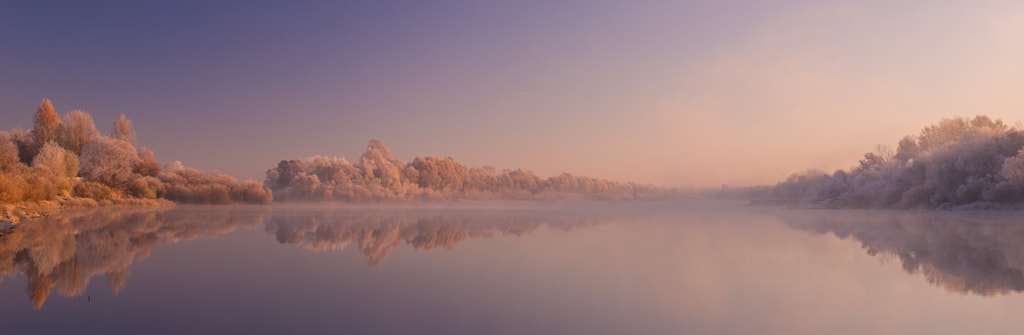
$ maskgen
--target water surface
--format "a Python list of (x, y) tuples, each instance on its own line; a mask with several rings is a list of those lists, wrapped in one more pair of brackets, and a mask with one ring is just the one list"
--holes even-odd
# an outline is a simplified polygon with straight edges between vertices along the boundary
[(1024, 325), (1016, 314), (1024, 305), (1019, 292), (1024, 289), (1024, 216), (1016, 213), (884, 212), (757, 208), (729, 202), (685, 201), (677, 202), (537, 203), (471, 203), (448, 206), (179, 206), (168, 208), (109, 208), (68, 212), (20, 226), (17, 232), (0, 238), (0, 325), (4, 334), (93, 333), (118, 334), (277, 334), (281, 333), (594, 334), (860, 334), (1013, 333)]

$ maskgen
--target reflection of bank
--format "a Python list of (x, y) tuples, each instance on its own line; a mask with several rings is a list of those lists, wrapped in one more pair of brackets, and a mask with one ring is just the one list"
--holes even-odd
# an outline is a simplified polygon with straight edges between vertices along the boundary
[(19, 226), (15, 233), (0, 237), (0, 286), (4, 276), (24, 274), (28, 281), (28, 294), (34, 307), (40, 308), (54, 289), (66, 298), (83, 294), (93, 276), (104, 276), (115, 294), (126, 285), (133, 261), (148, 257), (153, 246), (159, 243), (166, 244), (229, 232), (241, 227), (257, 227), (263, 224), (265, 231), (275, 236), (279, 242), (298, 245), (315, 250), (340, 249), (351, 243), (355, 243), (370, 265), (380, 265), (392, 250), (406, 244), (418, 249), (450, 248), (466, 239), (502, 236), (517, 236), (529, 233), (543, 226), (565, 229), (598, 224), (612, 219), (611, 215), (585, 210), (506, 210), (486, 209), (464, 210), (354, 210), (322, 208), (297, 210), (276, 209), (266, 206), (175, 206), (177, 207), (109, 208), (62, 212), (59, 216), (28, 222)]
[(518, 236), (529, 233), (542, 226), (548, 226), (565, 229), (598, 224), (609, 221), (610, 217), (590, 213), (566, 211), (475, 210), (353, 211), (321, 210), (317, 211), (300, 211), (276, 212), (265, 226), (267, 232), (276, 236), (279, 242), (298, 245), (317, 250), (341, 249), (354, 242), (372, 267), (381, 264), (394, 249), (407, 244), (417, 249), (426, 250), (441, 248), (449, 249), (458, 243), (471, 238), (485, 238), (499, 236)]
[(987, 296), (1024, 291), (1024, 225), (1019, 224), (1024, 216), (1015, 214), (994, 215), (990, 214), (968, 214), (937, 212), (807, 211), (794, 211), (779, 215), (782, 220), (795, 228), (820, 234), (832, 234), (841, 238), (851, 238), (862, 243), (868, 254), (886, 259), (898, 259), (907, 273), (921, 273), (928, 282), (954, 292)]
[(82, 295), (93, 276), (104, 275), (115, 294), (125, 286), (133, 261), (148, 257), (152, 247), (158, 243), (171, 244), (184, 240), (228, 232), (238, 227), (257, 227), (269, 213), (268, 208), (254, 207), (185, 207), (105, 208), (63, 212), (58, 216), (32, 221), (19, 225), (15, 233), (0, 237), (0, 277), (22, 272), (28, 279), (28, 294), (34, 307), (40, 308), (54, 288), (67, 298)]

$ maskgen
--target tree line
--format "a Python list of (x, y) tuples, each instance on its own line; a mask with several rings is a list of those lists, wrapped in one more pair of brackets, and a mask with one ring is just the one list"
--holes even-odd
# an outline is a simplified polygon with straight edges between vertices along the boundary
[(265, 203), (272, 199), (271, 192), (255, 181), (240, 181), (230, 176), (186, 168), (177, 162), (163, 166), (155, 161), (153, 152), (145, 148), (135, 148), (136, 135), (132, 122), (123, 114), (114, 122), (110, 133), (106, 136), (100, 135), (90, 114), (79, 110), (73, 110), (61, 117), (48, 99), (44, 99), (35, 112), (32, 130), (16, 129), (9, 132), (0, 132), (0, 203), (55, 201), (66, 207), (88, 207), (111, 204), (158, 204), (162, 201), (219, 204), (242, 202)]
[(981, 115), (972, 118), (958, 117), (944, 119), (921, 130), (919, 135), (902, 137), (894, 150), (886, 146), (878, 146), (875, 151), (865, 154), (854, 167), (829, 174), (818, 170), (810, 170), (794, 174), (772, 187), (747, 189), (748, 196), (761, 200), (792, 203), (797, 202), (840, 208), (965, 209), (1020, 208), (1024, 198), (1024, 130), (1007, 126), (1003, 121)]
[(603, 179), (563, 174), (547, 178), (540, 177), (533, 172), (520, 169), (499, 169), (492, 167), (468, 167), (449, 157), (443, 159), (432, 156), (418, 157), (407, 163), (395, 158), (380, 140), (372, 139), (357, 163), (351, 163), (342, 158), (318, 156), (305, 159), (284, 160), (267, 171), (264, 183), (238, 180), (231, 176), (188, 168), (179, 162), (163, 165), (157, 162), (152, 151), (136, 147), (136, 135), (132, 121), (122, 114), (114, 121), (109, 134), (104, 136), (97, 130), (91, 114), (75, 109), (60, 117), (49, 100), (44, 99), (34, 113), (33, 128), (0, 132), (0, 203), (57, 202), (63, 207), (88, 207), (113, 204), (157, 204), (168, 201), (200, 204), (267, 203), (275, 199), (283, 201), (399, 201), (477, 199), (543, 199), (562, 198), (627, 199), (663, 197), (666, 190), (649, 185), (615, 182)]
[(541, 178), (533, 172), (520, 169), (499, 169), (492, 167), (468, 167), (451, 157), (439, 158), (432, 156), (418, 157), (407, 163), (394, 157), (381, 140), (372, 139), (358, 161), (352, 164), (343, 158), (318, 156), (305, 159), (281, 160), (277, 166), (267, 171), (264, 186), (273, 191), (276, 201), (394, 201), (484, 199), (548, 199), (571, 198), (606, 199), (631, 199), (661, 197), (666, 194), (663, 189), (648, 185), (615, 182), (603, 179), (571, 175), (567, 173), (547, 178)]

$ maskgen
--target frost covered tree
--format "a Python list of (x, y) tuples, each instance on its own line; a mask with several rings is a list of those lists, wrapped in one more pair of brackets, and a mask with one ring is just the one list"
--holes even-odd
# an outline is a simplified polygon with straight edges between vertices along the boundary
[(110, 137), (119, 140), (127, 142), (135, 146), (136, 138), (136, 133), (133, 128), (133, 123), (124, 114), (120, 114), (117, 121), (116, 120), (111, 130)]
[[(1016, 158), (1024, 145), (1024, 132), (1018, 129), (1009, 128), (1000, 120), (994, 120), (986, 116), (977, 116), (973, 118), (949, 118), (924, 128), (918, 137), (907, 136), (900, 140), (895, 155), (888, 149), (866, 154), (857, 166), (847, 171), (839, 171), (828, 177), (817, 196), (804, 195), (801, 199), (837, 207), (953, 208), (965, 207), (986, 208), (1021, 200), (1024, 189), (1020, 182), (1024, 175), (1020, 168), (1024, 163)], [(777, 185), (774, 192), (786, 194), (786, 190), (811, 187), (818, 182), (814, 180), (788, 180)]]
[(493, 167), (468, 168), (451, 157), (441, 159), (433, 156), (417, 157), (407, 164), (394, 157), (386, 146), (379, 140), (370, 141), (358, 163), (350, 163), (344, 159), (317, 156), (306, 159), (284, 160), (266, 172), (265, 186), (273, 191), (276, 200), (339, 200), (350, 201), (476, 199), (530, 199), (573, 195), (601, 198), (629, 198), (641, 196), (658, 196), (661, 191), (652, 186), (613, 182), (601, 179), (575, 176), (566, 174), (544, 179), (529, 171), (521, 170), (499, 170)]
[(897, 151), (894, 157), (897, 160), (902, 163), (905, 163), (915, 158), (919, 155), (920, 151), (917, 141), (913, 136), (905, 136), (898, 144)]
[(150, 150), (145, 148), (141, 148), (138, 150), (139, 162), (133, 170), (134, 173), (144, 176), (156, 177), (162, 170), (159, 163), (154, 160), (154, 153)]
[(18, 146), (11, 140), (10, 135), (5, 132), (0, 132), (0, 171), (11, 169), (20, 162), (18, 151)]
[(378, 139), (372, 139), (368, 145), (366, 150), (360, 159), (360, 164), (363, 169), (364, 177), (370, 180), (375, 180), (379, 181), (379, 185), (386, 189), (394, 191), (399, 190), (402, 186), (402, 163), (393, 157), (389, 149)]
[(162, 194), (168, 199), (176, 202), (208, 204), (227, 204), (239, 202), (256, 203), (269, 203), (272, 199), (272, 193), (257, 182), (252, 180), (240, 182), (233, 177), (216, 173), (206, 173), (186, 167), (178, 161), (166, 165), (159, 174), (158, 178), (163, 184)]
[(79, 169), (79, 161), (76, 155), (58, 145), (54, 142), (50, 141), (45, 144), (33, 160), (32, 167), (47, 169), (61, 177), (70, 178), (76, 177)]
[(100, 183), (115, 189), (124, 189), (132, 177), (134, 168), (139, 164), (140, 160), (135, 148), (128, 142), (108, 138), (98, 137), (91, 143), (83, 148), (80, 161), (81, 176), (87, 180)]
[(1001, 170), (1001, 174), (1003, 178), (1015, 185), (1024, 186), (1024, 148), (1016, 155), (1008, 158), (1004, 162)]
[(442, 159), (432, 156), (425, 157), (418, 157), (413, 160), (410, 165), (416, 173), (416, 181), (420, 187), (435, 190), (448, 192), (463, 191), (468, 175), (468, 168), (457, 162), (451, 157)]
[(94, 123), (92, 116), (88, 113), (78, 110), (73, 110), (64, 116), (60, 142), (63, 147), (77, 155), (81, 155), (82, 148), (91, 143), (93, 139), (99, 136)]
[(40, 147), (48, 141), (58, 141), (60, 136), (61, 120), (59, 116), (54, 109), (49, 99), (43, 99), (34, 116), (34, 126), (31, 133), (36, 145)]
[(1007, 126), (1000, 120), (993, 120), (987, 116), (979, 115), (972, 119), (958, 117), (942, 119), (936, 124), (927, 127), (922, 130), (918, 140), (918, 143), (922, 151), (932, 150), (942, 145), (959, 141), (960, 137), (972, 129), (979, 128), (989, 128), (1002, 131), (1006, 130)]

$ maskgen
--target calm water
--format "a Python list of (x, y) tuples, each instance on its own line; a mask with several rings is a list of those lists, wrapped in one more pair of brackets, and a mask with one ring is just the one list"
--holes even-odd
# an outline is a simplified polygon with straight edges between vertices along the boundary
[(694, 201), (669, 203), (457, 204), (458, 208), (420, 207), (333, 207), (319, 206), (124, 208), (66, 212), (57, 217), (22, 225), (17, 233), (0, 238), (0, 334), (283, 334), (396, 333), (479, 334), (905, 334), (1015, 333), (1024, 328), (1024, 298), (1024, 215), (1017, 213), (975, 214), (798, 210), (746, 207), (739, 203)]

